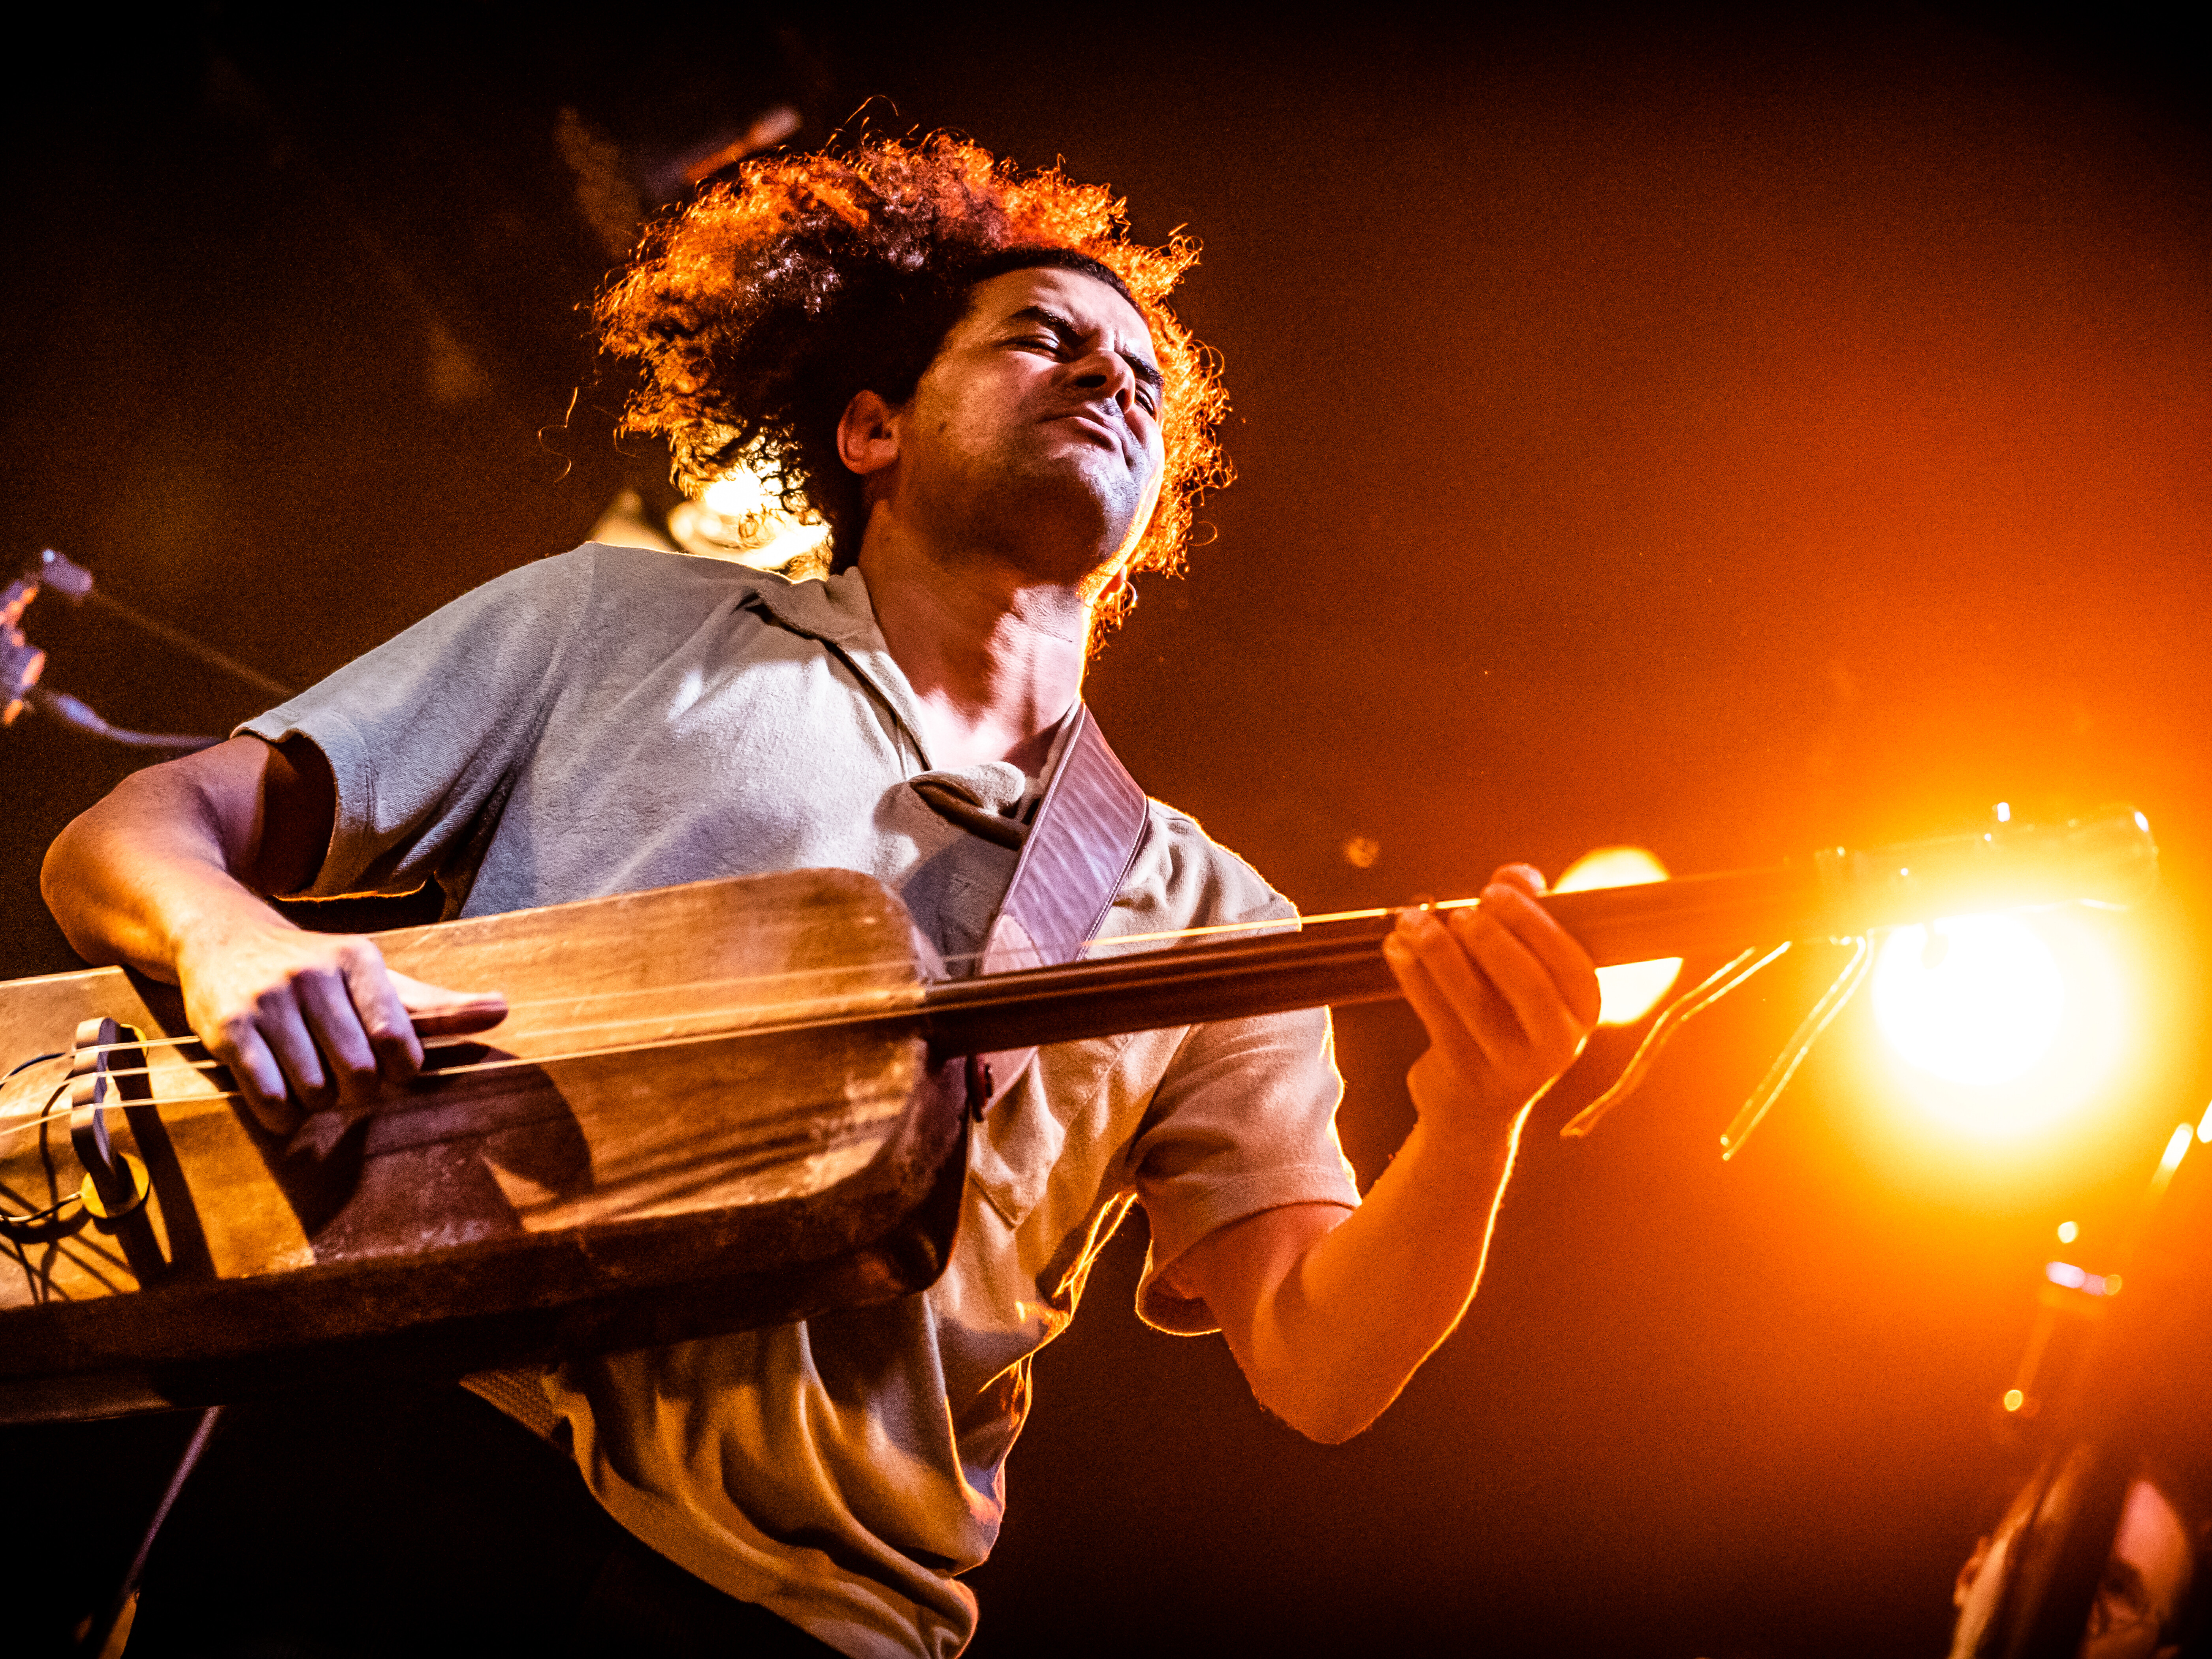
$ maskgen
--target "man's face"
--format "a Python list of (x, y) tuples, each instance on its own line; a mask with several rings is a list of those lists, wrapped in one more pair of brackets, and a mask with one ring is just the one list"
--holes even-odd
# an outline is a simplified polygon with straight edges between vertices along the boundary
[(980, 283), (905, 407), (899, 411), (899, 488), (941, 536), (1012, 560), (1044, 580), (1103, 580), (1136, 545), (1156, 501), (1164, 459), (1159, 420), (1162, 384), (1147, 327), (1138, 310), (1108, 285), (1079, 272), (1042, 267), (1008, 273)]

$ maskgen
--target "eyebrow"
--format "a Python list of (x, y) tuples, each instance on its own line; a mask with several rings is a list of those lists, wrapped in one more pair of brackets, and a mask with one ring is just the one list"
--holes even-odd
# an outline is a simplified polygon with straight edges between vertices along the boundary
[[(1040, 304), (1030, 304), (1011, 314), (1008, 322), (1030, 321), (1045, 326), (1066, 344), (1079, 343), (1085, 337), (1086, 331), (1067, 317)], [(1139, 380), (1157, 391), (1164, 388), (1164, 375), (1151, 362), (1132, 352), (1117, 352)]]

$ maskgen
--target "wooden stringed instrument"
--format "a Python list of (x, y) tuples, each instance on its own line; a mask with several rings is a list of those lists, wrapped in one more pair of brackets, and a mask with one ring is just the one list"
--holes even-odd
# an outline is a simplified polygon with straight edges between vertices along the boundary
[[(965, 1056), (1103, 1035), (1396, 995), (1380, 945), (1394, 912), (1201, 933), (1141, 952), (1118, 940), (1067, 966), (934, 981), (897, 896), (864, 875), (818, 870), (708, 882), (376, 935), (391, 967), (432, 982), (498, 988), (511, 1006), (501, 1025), (470, 1042), (430, 1042), (424, 1075), (370, 1114), (317, 1113), (285, 1135), (264, 1131), (187, 1030), (174, 989), (112, 968), (0, 986), (0, 1421), (76, 1419), (207, 1403), (305, 1386), (335, 1389), (712, 1334), (899, 1297), (930, 1285), (948, 1260), (961, 1202), (969, 1117)], [(2142, 817), (2123, 811), (2052, 830), (2022, 827), (1872, 853), (1833, 852), (1770, 869), (1552, 896), (1542, 902), (1600, 965), (1836, 935), (1954, 914), (2081, 900), (2131, 903), (2155, 881), (2155, 853)]]

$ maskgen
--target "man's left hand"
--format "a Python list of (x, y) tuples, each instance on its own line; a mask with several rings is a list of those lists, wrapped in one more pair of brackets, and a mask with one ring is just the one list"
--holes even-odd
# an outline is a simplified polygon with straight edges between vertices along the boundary
[(1500, 1121), (1541, 1093), (1577, 1056), (1597, 1018), (1601, 996), (1594, 967), (1583, 949), (1534, 901), (1547, 890), (1543, 877), (1529, 865), (1500, 866), (1474, 905), (1445, 911), (1408, 909), (1384, 943), (1384, 954), (1432, 1042), (1408, 1074), (1409, 1088), (1423, 1123), (1434, 1133), (1479, 1135), (1486, 1145), (1496, 1140)]

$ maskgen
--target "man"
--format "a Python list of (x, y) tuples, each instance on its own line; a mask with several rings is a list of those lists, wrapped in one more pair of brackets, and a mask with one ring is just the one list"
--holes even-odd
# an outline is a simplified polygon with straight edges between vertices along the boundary
[[(1060, 756), (1095, 632), (1127, 605), (1131, 573), (1176, 563), (1196, 489), (1223, 472), (1211, 431), (1224, 405), (1201, 356), (1162, 303), (1191, 253), (1128, 245), (1109, 197), (1051, 173), (1022, 179), (971, 147), (945, 141), (761, 162), (664, 227), (599, 308), (608, 344), (644, 362), (630, 425), (664, 435), (695, 480), (744, 459), (831, 524), (831, 577), (802, 584), (709, 562), (590, 546), (489, 583), (205, 755), (137, 775), (58, 841), (46, 872), (48, 899), (78, 950), (177, 981), (198, 1030), (271, 1125), (306, 1103), (368, 1104), (421, 1064), (410, 1017), (440, 1008), (491, 1019), (499, 1004), (389, 975), (367, 941), (300, 933), (253, 896), (443, 884), (453, 912), (471, 915), (744, 871), (839, 864), (891, 880), (949, 962), (973, 961), (1013, 860), (979, 817), (1024, 823)], [(934, 1288), (896, 1305), (644, 1353), (574, 1358), (544, 1376), (472, 1378), (471, 1387), (572, 1458), (620, 1538), (576, 1572), (576, 1617), (652, 1651), (661, 1610), (764, 1644), (808, 1633), (846, 1653), (957, 1653), (976, 1617), (957, 1575), (987, 1553), (1002, 1512), (1001, 1467), (1026, 1409), (1030, 1358), (1070, 1317), (1091, 1256), (1133, 1200), (1146, 1204), (1154, 1237), (1141, 1308), (1169, 1329), (1222, 1329), (1261, 1401), (1303, 1433), (1335, 1442), (1368, 1425), (1457, 1322), (1474, 1292), (1525, 1107), (1576, 1055), (1599, 1009), (1589, 961), (1533, 901), (1541, 878), (1509, 866), (1470, 911), (1407, 914), (1385, 951), (1432, 1042), (1409, 1079), (1419, 1122), (1363, 1205), (1350, 1182), (1331, 1123), (1339, 1091), (1320, 1012), (1060, 1046), (1041, 1053), (978, 1128), (954, 1262)], [(1289, 907), (1189, 820), (1155, 804), (1102, 938), (1285, 916)]]

